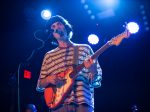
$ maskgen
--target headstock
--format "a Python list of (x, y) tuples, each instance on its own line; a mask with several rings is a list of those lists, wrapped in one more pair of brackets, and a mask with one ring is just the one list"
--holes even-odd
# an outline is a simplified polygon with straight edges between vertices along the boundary
[(124, 38), (128, 38), (130, 35), (131, 34), (127, 28), (126, 26), (126, 30), (122, 33), (116, 36), (109, 41), (110, 45), (114, 45), (118, 46), (122, 41)]

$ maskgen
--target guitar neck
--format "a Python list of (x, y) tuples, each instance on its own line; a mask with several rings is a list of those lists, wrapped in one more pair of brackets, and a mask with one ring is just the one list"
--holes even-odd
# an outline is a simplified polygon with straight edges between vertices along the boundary
[[(105, 44), (92, 55), (91, 58), (94, 59), (98, 58), (100, 54), (101, 54), (112, 45), (108, 42)], [(84, 68), (84, 63), (81, 64), (75, 68), (75, 72), (77, 73), (78, 72)]]

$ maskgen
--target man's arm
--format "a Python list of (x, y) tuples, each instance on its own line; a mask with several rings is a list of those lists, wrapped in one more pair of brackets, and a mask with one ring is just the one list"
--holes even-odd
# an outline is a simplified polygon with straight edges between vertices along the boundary
[(37, 84), (36, 90), (38, 91), (42, 91), (48, 86), (51, 84), (54, 85), (56, 80), (55, 81), (56, 77), (55, 75), (49, 76), (48, 72), (47, 63), (47, 59), (51, 60), (49, 59), (50, 57), (46, 54), (44, 57), (42, 64), (39, 78)]
[(51, 75), (53, 76), (47, 76), (47, 77), (42, 79), (38, 79), (37, 87), (36, 90), (38, 91), (42, 91), (47, 87), (51, 85), (56, 85), (56, 75)]
[(88, 68), (89, 72), (89, 78), (92, 86), (96, 88), (101, 86), (102, 74), (102, 70), (99, 63), (98, 63), (97, 59), (93, 60), (90, 58), (90, 56), (94, 54), (94, 53), (90, 46), (89, 45), (89, 59), (87, 59), (84, 63), (85, 67)]

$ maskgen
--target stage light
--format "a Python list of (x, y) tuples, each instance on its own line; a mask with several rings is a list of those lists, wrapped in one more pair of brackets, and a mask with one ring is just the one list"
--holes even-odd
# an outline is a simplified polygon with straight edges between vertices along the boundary
[(93, 12), (90, 10), (87, 11), (89, 15)]
[(84, 9), (88, 9), (89, 6), (86, 4), (84, 5)]
[(127, 27), (130, 33), (137, 33), (139, 29), (139, 25), (137, 23), (133, 22), (129, 22), (127, 25)]
[(140, 5), (141, 14), (143, 21), (143, 22), (145, 29), (144, 27), (145, 31), (149, 31), (149, 24), (148, 23), (146, 9), (145, 11), (144, 5)]
[(91, 15), (91, 19), (94, 20), (95, 19), (95, 15)]
[(85, 2), (85, 0), (81, 0), (81, 3), (84, 4)]
[(116, 6), (118, 4), (118, 0), (103, 0), (101, 1), (103, 5), (110, 7)]
[(106, 10), (101, 12), (97, 14), (97, 16), (99, 19), (103, 19), (115, 16), (115, 11), (112, 9), (108, 9)]
[(143, 16), (143, 20), (146, 20), (147, 18), (147, 16)]
[(97, 44), (99, 41), (99, 40), (98, 36), (94, 34), (90, 34), (88, 37), (88, 39), (89, 43), (93, 44)]
[(148, 27), (146, 27), (145, 30), (148, 31), (150, 30), (150, 28)]
[(42, 9), (41, 16), (44, 20), (49, 20), (51, 17), (51, 12), (48, 10), (43, 10)]

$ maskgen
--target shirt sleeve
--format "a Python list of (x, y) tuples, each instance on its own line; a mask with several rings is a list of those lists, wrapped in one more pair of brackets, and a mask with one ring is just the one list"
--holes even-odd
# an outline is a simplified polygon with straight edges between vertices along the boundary
[[(91, 86), (94, 86), (92, 87), (97, 88), (101, 86), (102, 74), (102, 70), (98, 61), (99, 60), (96, 61), (97, 67), (96, 65), (97, 69), (97, 74), (95, 74), (89, 73), (89, 77), (90, 75), (94, 75), (93, 78), (90, 77)], [(94, 53), (91, 47), (89, 46), (88, 45), (89, 49), (89, 56), (93, 55)]]
[(41, 84), (40, 83), (42, 79), (46, 78), (47, 74), (48, 76), (47, 67), (47, 55), (45, 55), (43, 60), (41, 68), (40, 73), (37, 84), (36, 90), (41, 92), (46, 88), (41, 87)]

